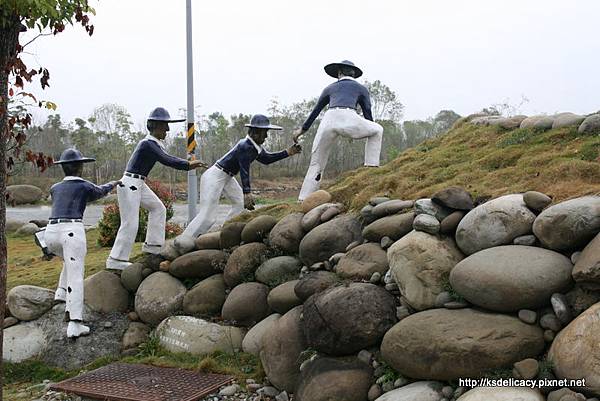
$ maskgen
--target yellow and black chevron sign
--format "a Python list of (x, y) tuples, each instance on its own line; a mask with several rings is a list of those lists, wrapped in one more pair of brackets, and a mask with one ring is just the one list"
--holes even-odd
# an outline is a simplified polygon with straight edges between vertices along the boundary
[(195, 125), (192, 121), (192, 123), (188, 123), (187, 138), (187, 152), (189, 157), (188, 158), (192, 160), (194, 160), (195, 159), (194, 154), (196, 146), (195, 135)]

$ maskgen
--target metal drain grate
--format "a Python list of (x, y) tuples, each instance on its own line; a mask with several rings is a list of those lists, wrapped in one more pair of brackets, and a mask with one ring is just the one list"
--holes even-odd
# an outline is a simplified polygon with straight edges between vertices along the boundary
[(103, 400), (126, 401), (195, 401), (214, 392), (224, 385), (228, 384), (234, 379), (230, 376), (207, 374), (176, 368), (165, 368), (135, 364), (115, 363), (52, 385), (50, 389)]

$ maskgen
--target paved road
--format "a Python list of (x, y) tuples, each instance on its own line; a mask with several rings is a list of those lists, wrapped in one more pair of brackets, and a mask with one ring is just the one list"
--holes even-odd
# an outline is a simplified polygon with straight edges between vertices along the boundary
[[(51, 211), (51, 206), (40, 206), (37, 205), (33, 206), (7, 207), (7, 218), (26, 222), (35, 219), (48, 219)], [(92, 204), (87, 206), (84, 216), (84, 224), (89, 225), (96, 225), (102, 214), (104, 206), (99, 204)], [(169, 221), (182, 225), (187, 224), (187, 204), (180, 204), (178, 203), (174, 205), (174, 217)], [(224, 222), (225, 218), (229, 212), (231, 206), (227, 205), (219, 205), (216, 224), (220, 225)]]

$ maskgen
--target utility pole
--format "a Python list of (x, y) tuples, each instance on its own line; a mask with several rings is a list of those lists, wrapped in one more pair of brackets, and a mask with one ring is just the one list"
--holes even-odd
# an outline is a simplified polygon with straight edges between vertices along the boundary
[[(196, 159), (195, 151), (196, 149), (195, 132), (194, 111), (193, 86), (193, 65), (192, 42), (192, 17), (191, 0), (186, 0), (186, 42), (187, 64), (187, 156), (188, 160), (192, 160)], [(192, 169), (188, 171), (188, 224), (196, 215), (196, 207), (198, 195), (196, 170)]]

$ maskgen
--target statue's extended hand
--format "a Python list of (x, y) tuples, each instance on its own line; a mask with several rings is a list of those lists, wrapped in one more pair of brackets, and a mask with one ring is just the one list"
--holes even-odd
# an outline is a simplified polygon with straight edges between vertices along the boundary
[(199, 160), (193, 160), (189, 162), (190, 166), (190, 170), (192, 169), (203, 168), (207, 169), (208, 167), (209, 166), (205, 163)]

